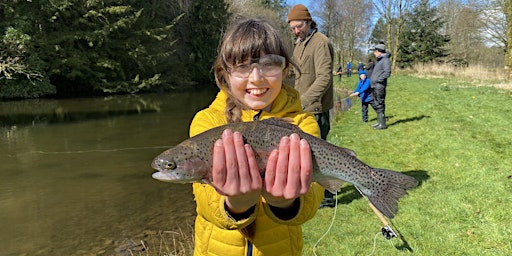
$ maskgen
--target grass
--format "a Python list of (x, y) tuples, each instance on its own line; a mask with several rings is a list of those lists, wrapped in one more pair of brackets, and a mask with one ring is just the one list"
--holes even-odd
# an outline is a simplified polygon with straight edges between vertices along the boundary
[[(362, 124), (360, 101), (353, 100), (353, 105), (348, 111), (339, 113), (335, 118), (329, 137), (330, 142), (356, 151), (360, 159), (371, 166), (400, 171), (417, 178), (420, 182), (419, 187), (410, 191), (399, 203), (399, 212), (392, 222), (402, 235), (404, 240), (396, 238), (388, 240), (378, 233), (383, 225), (373, 213), (365, 200), (359, 196), (352, 186), (347, 185), (338, 197), (339, 202), (332, 228), (319, 243), (318, 241), (328, 229), (333, 218), (334, 209), (321, 209), (315, 218), (304, 225), (305, 246), (303, 255), (339, 255), (434, 255), (508, 255), (512, 254), (512, 170), (512, 139), (510, 128), (512, 121), (512, 91), (490, 87), (479, 87), (470, 81), (453, 76), (423, 78), (407, 75), (393, 75), (389, 80), (386, 111), (389, 129), (375, 132), (368, 124)], [(357, 83), (357, 75), (350, 78), (344, 77), (337, 87), (353, 90)], [(376, 121), (376, 113), (370, 109), (370, 124)], [(312, 251), (317, 241), (319, 245)]]
[(186, 230), (184, 230), (178, 226), (176, 231), (145, 231), (142, 235), (142, 237), (137, 237), (123, 243), (125, 244), (116, 250), (116, 255), (145, 256), (180, 256), (191, 255), (193, 254), (194, 240), (192, 232), (192, 227), (188, 226)]

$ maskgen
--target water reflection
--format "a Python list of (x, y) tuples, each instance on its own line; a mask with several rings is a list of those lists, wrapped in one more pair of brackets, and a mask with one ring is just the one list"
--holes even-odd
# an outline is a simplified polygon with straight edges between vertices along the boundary
[(0, 113), (2, 125), (0, 129), (0, 200), (0, 246), (3, 255), (80, 255), (102, 251), (108, 255), (113, 254), (124, 241), (138, 236), (148, 230), (172, 230), (179, 224), (186, 229), (193, 221), (195, 210), (190, 185), (173, 185), (155, 181), (151, 177), (150, 161), (162, 151), (188, 137), (188, 126), (195, 112), (207, 106), (216, 93), (207, 91), (198, 93), (160, 95), (122, 96), (102, 98), (0, 102)]

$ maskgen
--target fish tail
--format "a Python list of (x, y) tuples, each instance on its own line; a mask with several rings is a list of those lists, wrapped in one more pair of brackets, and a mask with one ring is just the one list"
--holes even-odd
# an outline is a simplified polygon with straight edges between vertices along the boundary
[(373, 187), (369, 189), (362, 189), (362, 192), (369, 200), (382, 214), (391, 219), (392, 219), (398, 210), (398, 200), (407, 194), (407, 189), (413, 188), (418, 185), (418, 181), (414, 178), (399, 172), (396, 172), (388, 170), (375, 168), (373, 171), (375, 172)]

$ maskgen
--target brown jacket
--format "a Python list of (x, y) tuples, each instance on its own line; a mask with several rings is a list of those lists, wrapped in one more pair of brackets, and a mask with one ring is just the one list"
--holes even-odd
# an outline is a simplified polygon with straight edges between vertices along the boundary
[(321, 113), (329, 111), (333, 106), (333, 59), (334, 53), (333, 48), (327, 37), (315, 29), (304, 41), (297, 40), (293, 53), (293, 61), (299, 66), (301, 75), (299, 77), (299, 72), (294, 71), (296, 78), (294, 83), (301, 96), (301, 100), (303, 108), (306, 112)]

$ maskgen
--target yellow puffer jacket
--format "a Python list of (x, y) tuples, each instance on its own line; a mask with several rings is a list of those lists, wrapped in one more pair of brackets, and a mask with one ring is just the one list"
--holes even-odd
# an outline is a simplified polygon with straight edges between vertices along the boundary
[[(226, 211), (224, 207), (225, 197), (218, 194), (212, 186), (194, 182), (193, 189), (197, 206), (197, 216), (195, 224), (195, 245), (194, 256), (210, 255), (219, 256), (301, 255), (303, 244), (303, 237), (302, 230), (300, 225), (313, 218), (323, 198), (324, 188), (314, 182), (311, 188), (307, 194), (300, 197), (300, 204), (298, 214), (290, 219), (284, 220), (277, 217), (262, 198), (248, 217), (239, 221), (232, 218)], [(243, 111), (242, 117), (243, 121), (261, 120), (273, 117), (285, 117), (292, 118), (294, 123), (306, 132), (318, 137), (320, 135), (318, 126), (314, 116), (301, 110), (300, 99), (297, 91), (289, 86), (284, 85), (274, 103), (270, 113), (254, 111), (253, 110)], [(220, 91), (210, 107), (197, 113), (192, 122), (190, 129), (190, 136), (194, 136), (207, 130), (227, 123), (224, 112), (227, 93)], [(245, 234), (252, 233), (250, 240)]]

